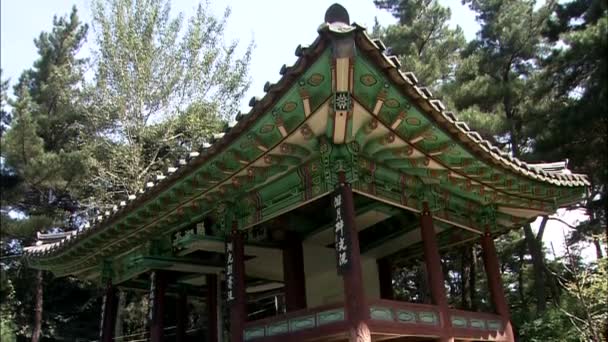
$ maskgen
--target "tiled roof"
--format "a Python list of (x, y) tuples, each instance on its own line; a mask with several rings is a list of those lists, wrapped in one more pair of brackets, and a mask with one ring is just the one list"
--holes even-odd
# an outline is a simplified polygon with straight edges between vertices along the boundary
[(108, 226), (161, 193), (179, 180), (188, 175), (214, 156), (221, 153), (238, 137), (252, 127), (259, 117), (266, 113), (276, 100), (286, 92), (324, 49), (330, 42), (330, 35), (340, 35), (354, 32), (357, 46), (385, 72), (395, 84), (401, 87), (402, 91), (408, 95), (439, 125), (470, 150), (480, 159), (517, 174), (531, 179), (565, 187), (582, 187), (590, 184), (585, 175), (572, 173), (559, 163), (541, 164), (530, 164), (513, 157), (492, 144), (464, 122), (458, 120), (454, 113), (447, 110), (441, 101), (434, 98), (430, 90), (419, 83), (413, 72), (404, 72), (400, 70), (401, 64), (396, 56), (387, 56), (384, 52), (387, 47), (379, 40), (371, 39), (363, 27), (355, 23), (351, 25), (340, 23), (324, 23), (318, 28), (319, 36), (310, 46), (297, 46), (295, 53), (298, 58), (294, 65), (290, 66), (283, 65), (280, 70), (281, 78), (275, 85), (268, 82), (264, 85), (265, 97), (252, 97), (249, 104), (252, 108), (249, 113), (239, 113), (236, 117), (236, 125), (229, 127), (226, 132), (215, 135), (210, 143), (204, 145), (200, 151), (192, 151), (177, 161), (173, 167), (169, 167), (166, 175), (157, 175), (153, 181), (149, 181), (136, 195), (131, 195), (113, 207), (112, 211), (106, 211), (94, 219), (90, 227), (76, 231), (56, 242), (42, 244), (25, 248), (26, 254), (34, 257), (50, 255), (70, 246), (77, 240), (90, 235)]

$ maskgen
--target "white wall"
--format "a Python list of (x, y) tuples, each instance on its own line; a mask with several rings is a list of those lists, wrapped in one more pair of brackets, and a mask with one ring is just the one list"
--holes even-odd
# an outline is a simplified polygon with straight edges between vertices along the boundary
[[(305, 242), (303, 245), (304, 255), (304, 265), (306, 280), (306, 288), (307, 304), (309, 308), (313, 308), (322, 305), (344, 301), (343, 280), (337, 273), (336, 268), (335, 250)], [(362, 267), (364, 282), (364, 288), (367, 298), (375, 299), (379, 298), (379, 284), (377, 266), (375, 259), (362, 256)]]

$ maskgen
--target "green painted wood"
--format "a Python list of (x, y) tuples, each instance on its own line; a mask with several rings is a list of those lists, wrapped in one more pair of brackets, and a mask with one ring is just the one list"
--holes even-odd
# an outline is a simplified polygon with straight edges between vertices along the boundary
[(453, 327), (462, 328), (467, 328), (468, 324), (467, 318), (462, 316), (451, 315), (451, 323)]
[(320, 326), (336, 322), (343, 321), (345, 320), (345, 317), (344, 308), (339, 308), (337, 309), (327, 310), (316, 314), (317, 318), (317, 325)]
[(289, 325), (288, 321), (279, 321), (281, 322), (276, 322), (266, 326), (266, 336), (273, 336), (286, 333), (289, 332)]
[(369, 309), (370, 313), (370, 317), (372, 320), (393, 321), (394, 319), (392, 311), (390, 308), (377, 306), (371, 306)]
[[(269, 89), (267, 100), (272, 104), (248, 130), (237, 137), (223, 151), (193, 169), (164, 190), (100, 231), (92, 231), (80, 237), (67, 249), (57, 254), (31, 258), (30, 265), (62, 274), (76, 273), (99, 265), (100, 261), (134, 249), (148, 242), (151, 236), (168, 236), (217, 212), (219, 203), (229, 203), (241, 228), (251, 226), (282, 214), (332, 190), (337, 181), (335, 175), (338, 170), (345, 170), (347, 179), (355, 188), (386, 201), (418, 209), (423, 195), (437, 213), (445, 213), (455, 222), (473, 227), (485, 224), (479, 213), (481, 207), (502, 205), (522, 208), (551, 209), (560, 204), (576, 200), (582, 193), (582, 187), (565, 189), (524, 177), (477, 159), (449, 133), (441, 129), (394, 84), (389, 81), (386, 74), (360, 54), (353, 59), (354, 67), (352, 99), (371, 112), (381, 99), (382, 105), (376, 117), (369, 116), (358, 131), (352, 131), (353, 120), (348, 120), (348, 144), (334, 147), (328, 139), (311, 137), (302, 99), (308, 99), (312, 112), (333, 97), (331, 76), (332, 58), (330, 49), (326, 49), (286, 88), (278, 92)], [(453, 229), (439, 236), (440, 243), (448, 245), (470, 236)], [(284, 144), (284, 134), (303, 134), (304, 138), (302, 145)], [(516, 223), (516, 219), (504, 213), (495, 213), (496, 221)], [(432, 157), (446, 170), (430, 171), (427, 166)], [(422, 138), (413, 145), (392, 144), (398, 138), (406, 140)], [(420, 158), (408, 158), (414, 147), (427, 155)], [(454, 172), (464, 172), (468, 178), (463, 180), (452, 177)], [(328, 116), (327, 133), (333, 130), (333, 120)], [(265, 165), (249, 165), (261, 157)], [(387, 134), (373, 135), (378, 129), (388, 130)], [(483, 182), (486, 186), (476, 186), (470, 179)], [(131, 267), (141, 267), (134, 256)], [(264, 157), (264, 152), (275, 147), (279, 148)], [(191, 203), (177, 209), (180, 204)]]
[(498, 320), (487, 320), (487, 329), (490, 330), (494, 330), (496, 331), (503, 330), (503, 325), (502, 321)]
[(416, 312), (413, 311), (403, 310), (400, 309), (396, 311), (396, 318), (398, 322), (403, 323), (409, 323), (413, 324), (417, 323), (417, 317)]
[(244, 340), (248, 341), (257, 338), (264, 337), (265, 335), (265, 329), (262, 325), (262, 327), (253, 327), (245, 329), (244, 334)]
[(484, 319), (470, 318), (469, 320), (469, 324), (471, 328), (478, 329), (486, 330), (486, 322)]
[(420, 323), (428, 324), (433, 325), (438, 325), (439, 323), (439, 319), (436, 313), (434, 312), (426, 312), (422, 311), (424, 312), (418, 312), (418, 319)]
[(293, 332), (308, 329), (314, 328), (316, 325), (315, 316), (313, 315), (308, 315), (306, 316), (298, 317), (290, 319), (289, 322), (289, 330)]

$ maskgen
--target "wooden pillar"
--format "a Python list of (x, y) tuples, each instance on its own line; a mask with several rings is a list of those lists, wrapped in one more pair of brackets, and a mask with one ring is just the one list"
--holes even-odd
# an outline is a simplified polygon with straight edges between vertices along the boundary
[(230, 307), (230, 318), (231, 342), (243, 342), (244, 325), (247, 317), (246, 306), (245, 277), (244, 244), (243, 236), (234, 225), (231, 235), (231, 243), (233, 262), (232, 268), (233, 278), (232, 290), (228, 289), (228, 300)]
[(490, 294), (496, 313), (502, 317), (505, 325), (505, 334), (508, 341), (514, 341), (514, 335), (510, 319), (510, 311), (503, 290), (499, 264), (493, 239), (488, 229), (481, 238), (481, 244), (483, 252), (484, 267), (487, 277)]
[(150, 342), (162, 342), (164, 337), (164, 317), (165, 295), (167, 284), (167, 276), (165, 272), (159, 271), (153, 271), (151, 274), (150, 309)]
[(188, 322), (188, 312), (187, 295), (185, 291), (181, 291), (178, 296), (176, 303), (176, 342), (186, 342), (186, 333)]
[(377, 260), (377, 264), (379, 280), (380, 294), (380, 298), (390, 300), (394, 299), (393, 289), (392, 284), (392, 266), (388, 258), (382, 258)]
[(106, 287), (105, 292), (103, 299), (102, 307), (101, 342), (112, 342), (114, 338), (114, 328), (116, 321), (117, 301), (116, 288), (112, 284), (111, 280), (108, 280)]
[[(358, 232), (355, 226), (355, 215), (354, 198), (350, 184), (346, 183), (344, 172), (339, 172), (338, 177), (340, 183), (338, 191), (342, 209), (343, 228), (348, 239), (350, 239), (350, 246), (348, 246), (350, 254), (350, 258), (348, 266), (342, 273), (344, 287), (345, 309), (346, 318), (349, 323), (349, 342), (371, 342), (371, 334), (367, 322), (369, 318), (369, 309), (366, 303), (362, 271), (361, 260), (358, 236)], [(340, 207), (336, 201), (338, 197), (336, 192), (333, 205), (335, 209)], [(337, 231), (340, 223), (336, 219), (336, 238), (338, 235)], [(340, 243), (336, 240), (336, 248), (338, 252)], [(339, 265), (341, 256), (337, 255)]]
[(301, 240), (294, 233), (288, 233), (282, 253), (283, 259), (283, 271), (285, 287), (285, 294), (286, 308), (287, 312), (303, 309), (307, 307), (305, 282), (304, 265), (303, 249)]
[(218, 324), (219, 320), (218, 316), (219, 312), (218, 307), (218, 276), (215, 274), (206, 274), (206, 283), (207, 291), (206, 295), (207, 313), (207, 320), (208, 324), (207, 329), (207, 342), (218, 342)]
[(451, 335), (451, 319), (448, 310), (448, 304), (445, 289), (444, 280), (440, 256), (434, 228), (433, 219), (427, 202), (423, 202), (423, 208), (420, 221), (421, 227), (421, 235), (423, 243), (423, 248), (429, 287), (430, 287), (433, 304), (437, 305), (439, 309), (442, 329), (443, 333), (439, 340), (443, 342), (453, 342), (454, 338)]

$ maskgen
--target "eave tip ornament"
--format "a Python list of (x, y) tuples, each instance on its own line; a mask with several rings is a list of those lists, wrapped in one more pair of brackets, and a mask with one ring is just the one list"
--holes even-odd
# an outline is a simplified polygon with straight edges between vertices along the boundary
[(350, 25), (349, 15), (346, 9), (342, 5), (335, 3), (328, 8), (325, 14), (325, 23), (331, 24), (334, 23), (342, 23), (348, 25)]

